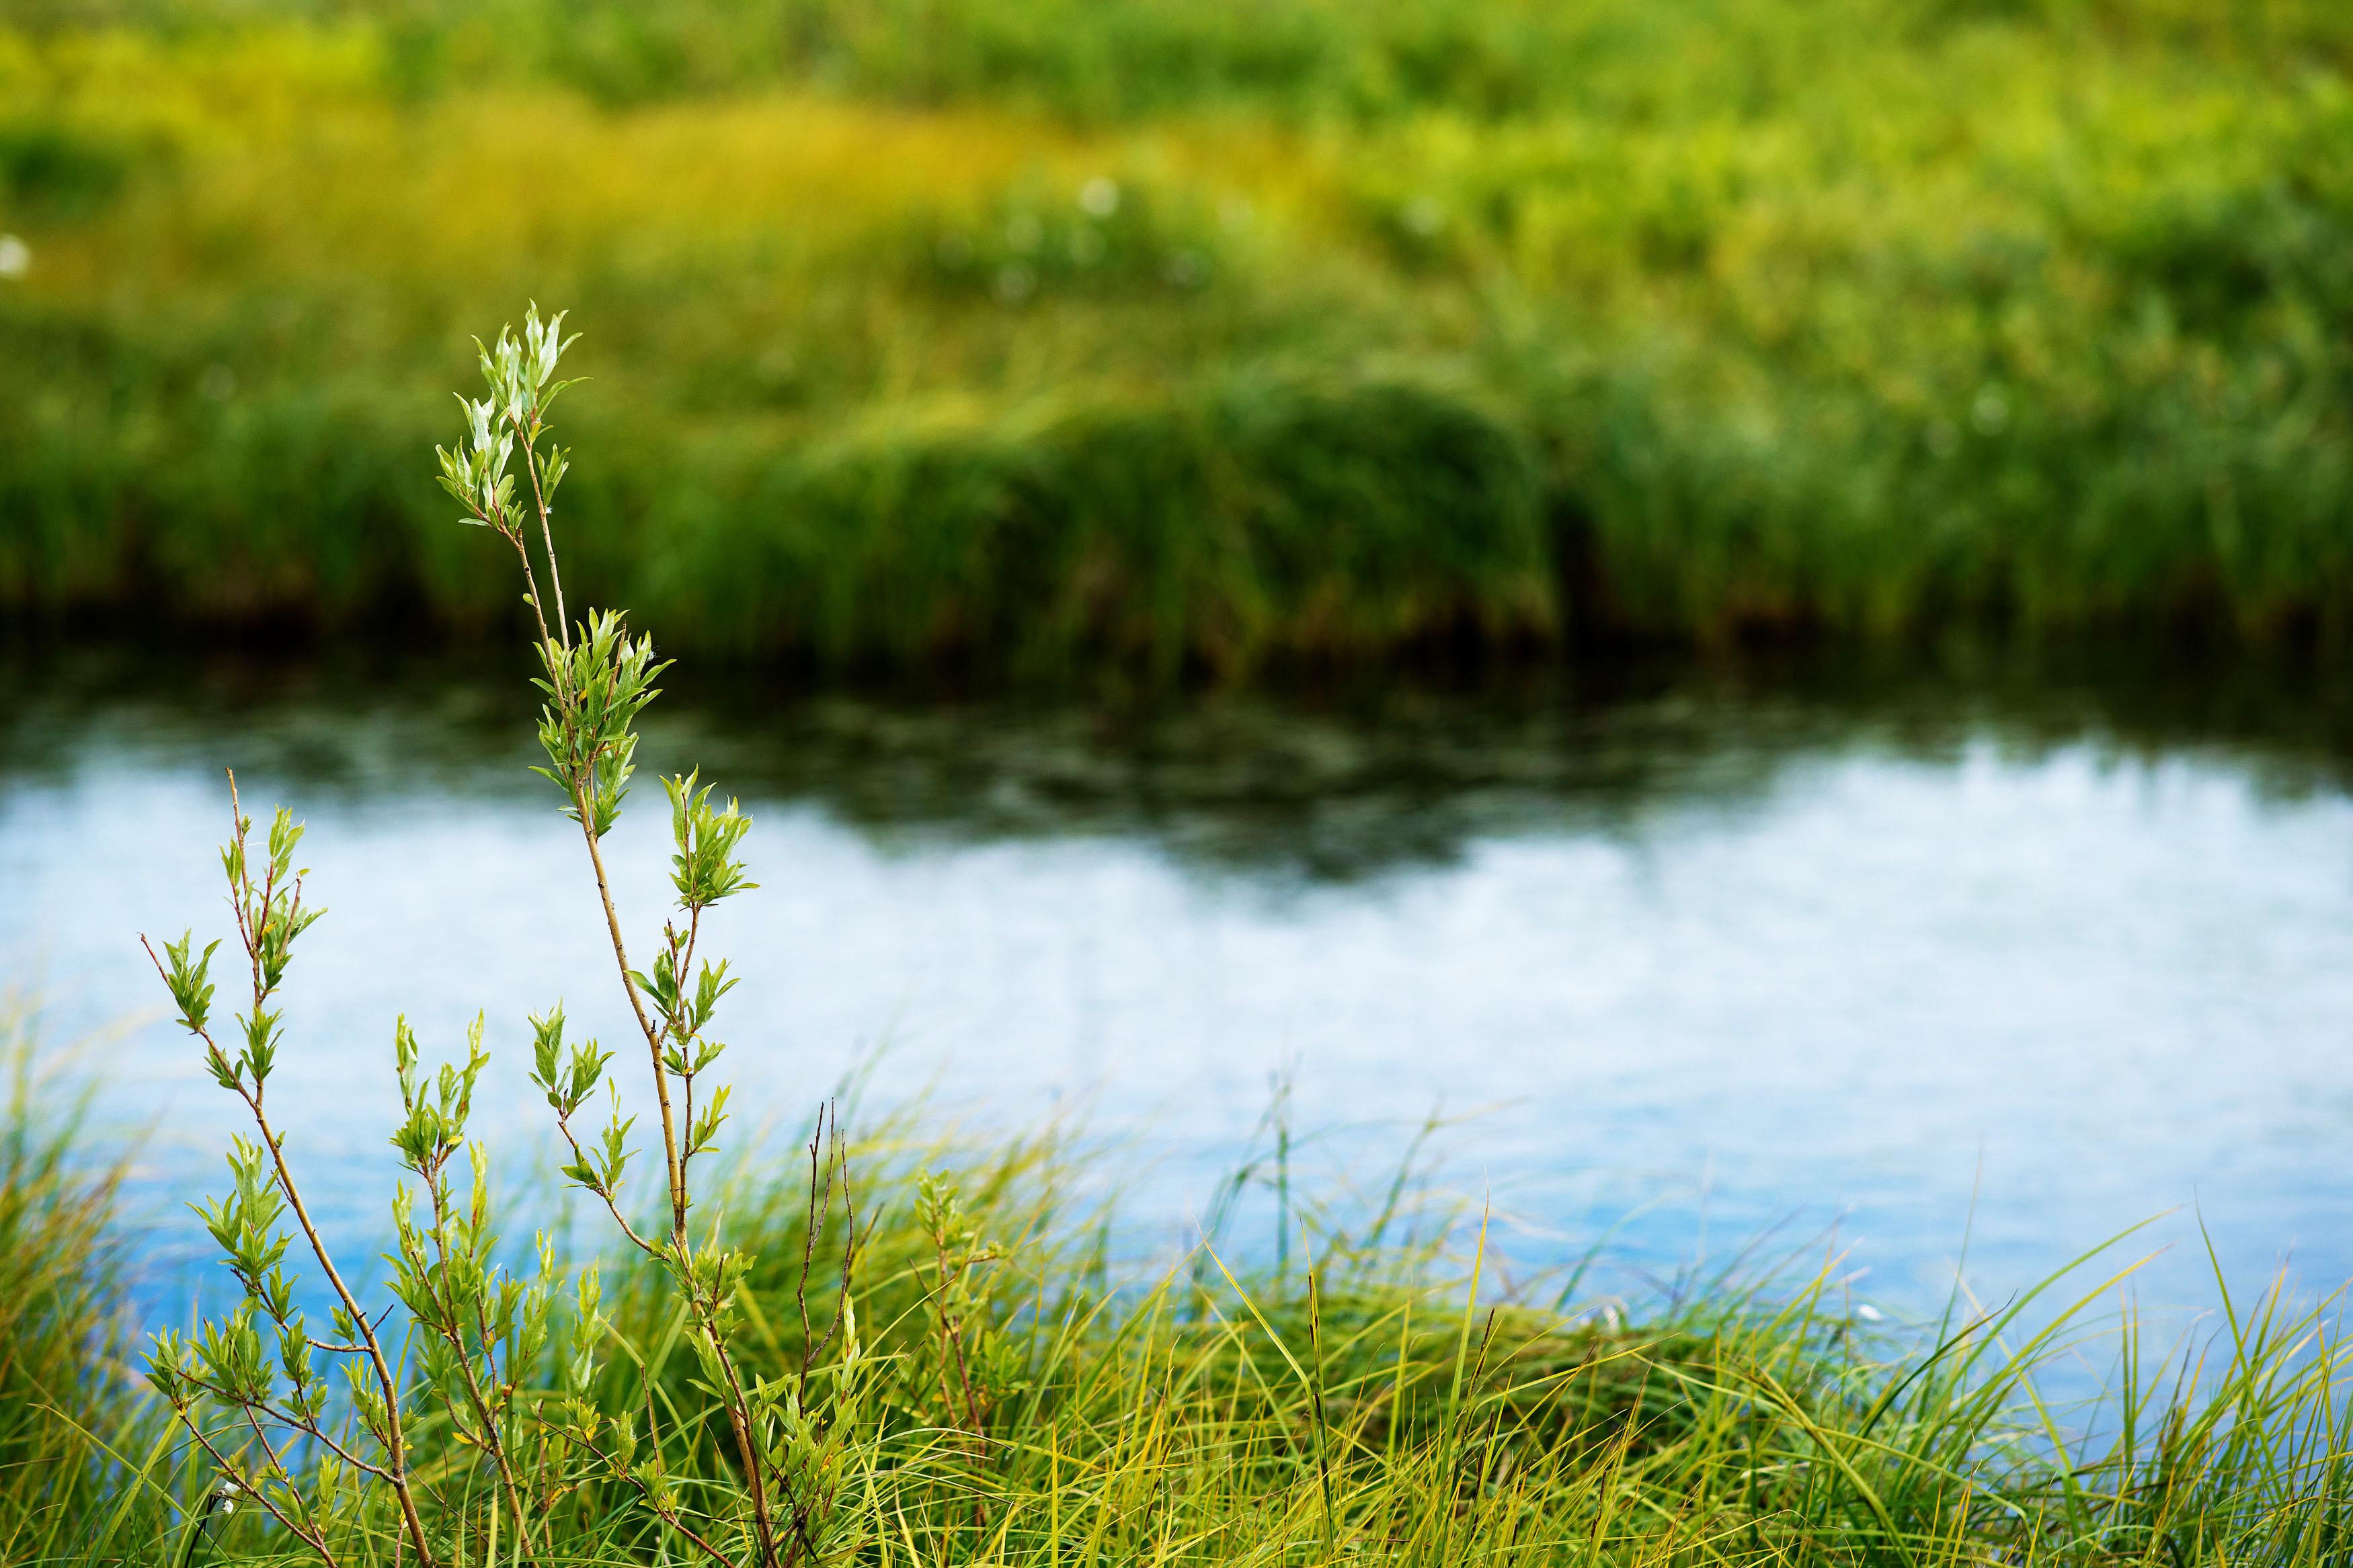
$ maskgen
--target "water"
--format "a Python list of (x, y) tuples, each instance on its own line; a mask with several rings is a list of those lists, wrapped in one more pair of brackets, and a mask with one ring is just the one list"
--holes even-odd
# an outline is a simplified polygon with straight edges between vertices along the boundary
[[(1075, 702), (807, 695), (780, 679), (676, 691), (646, 742), (637, 816), (608, 840), (617, 894), (641, 942), (655, 921), (668, 844), (651, 772), (699, 760), (758, 816), (748, 856), (762, 889), (723, 908), (714, 935), (745, 976), (725, 1016), (744, 1135), (786, 1125), (855, 1065), (881, 1101), (918, 1095), (979, 1129), (1080, 1119), (1128, 1184), (1138, 1234), (1179, 1235), (1290, 1076), (1301, 1185), (1378, 1179), (1427, 1115), (1444, 1110), (1440, 1180), (1499, 1214), (1505, 1248), (1540, 1265), (1606, 1240), (1607, 1288), (1627, 1291), (1750, 1255), (1835, 1253), (1846, 1289), (1899, 1313), (1941, 1301), (1967, 1239), (1969, 1288), (1998, 1300), (2133, 1222), (2158, 1216), (2116, 1260), (2158, 1250), (2137, 1287), (2145, 1302), (2209, 1299), (2201, 1221), (2234, 1283), (2259, 1283), (2284, 1261), (2316, 1289), (2353, 1278), (2353, 817), (2336, 693), (2263, 671), (2106, 672), (2044, 664), (1874, 671), (1675, 667), (1521, 679), (1507, 689), (1192, 699), (1152, 711)], [(284, 801), (311, 825), (301, 859), (329, 915), (302, 943), (287, 997), (291, 1047), (272, 1092), (329, 1229), (354, 1247), (382, 1231), (395, 1014), (448, 1051), (480, 1008), (497, 1055), (480, 1130), (527, 1146), (544, 1122), (519, 1065), (523, 1015), (561, 998), (577, 1026), (626, 1038), (575, 833), (531, 775), (526, 703), (496, 676), (510, 653), (394, 668), (193, 657), (115, 647), (15, 668), (0, 732), (0, 973), (41, 977), (55, 1038), (136, 1014), (97, 1054), (101, 1125), (146, 1137), (138, 1193), (167, 1310), (202, 1250), (175, 1205), (206, 1187), (235, 1117), (162, 1008), (135, 935), (226, 932), (214, 849), (227, 821), (220, 767), (237, 766), (249, 808)]]

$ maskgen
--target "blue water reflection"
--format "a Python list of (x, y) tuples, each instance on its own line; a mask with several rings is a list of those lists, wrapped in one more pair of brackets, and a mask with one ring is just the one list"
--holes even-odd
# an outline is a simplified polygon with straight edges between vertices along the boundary
[[(881, 1100), (922, 1094), (978, 1125), (1020, 1125), (1077, 1107), (1129, 1176), (1138, 1233), (1176, 1234), (1259, 1122), (1273, 1074), (1293, 1075), (1303, 1184), (1336, 1166), (1372, 1174), (1435, 1107), (1464, 1119), (1441, 1139), (1444, 1180), (1504, 1215), (1512, 1250), (1550, 1261), (1609, 1234), (1612, 1288), (1633, 1289), (1753, 1242), (1837, 1254), (1853, 1291), (1898, 1311), (1940, 1301), (1967, 1235), (1972, 1289), (2001, 1297), (2108, 1233), (2156, 1214), (2144, 1300), (2205, 1297), (2201, 1217), (2233, 1277), (2255, 1282), (2286, 1259), (2316, 1287), (2353, 1277), (2353, 805), (2312, 725), (2159, 724), (2098, 701), (2017, 701), (1956, 679), (1858, 696), (1672, 671), (1619, 691), (1396, 696), (1371, 709), (1275, 699), (1201, 699), (1139, 720), (1083, 703), (917, 702), (716, 688), (681, 697), (647, 742), (649, 769), (701, 760), (758, 816), (749, 854), (761, 890), (725, 908), (714, 935), (745, 973), (724, 1029), (745, 1118), (788, 1122), (859, 1061)], [(332, 911), (306, 941), (288, 994), (290, 1048), (274, 1093), (331, 1230), (354, 1243), (381, 1230), (394, 1015), (448, 1049), (482, 1008), (495, 1049), (485, 1133), (542, 1135), (520, 1058), (523, 1014), (560, 999), (581, 1027), (625, 1037), (575, 834), (533, 779), (512, 695), (448, 670), (156, 669), (121, 652), (26, 672), (0, 735), (0, 959), (45, 976), (58, 1035), (146, 1008), (146, 1022), (103, 1052), (102, 1122), (150, 1132), (140, 1184), (161, 1264), (195, 1249), (174, 1206), (210, 1180), (234, 1116), (161, 1011), (135, 933), (226, 931), (213, 850), (227, 818), (218, 767), (237, 764), (249, 804), (283, 800), (309, 821), (312, 895)], [(640, 935), (656, 925), (668, 844), (649, 781), (608, 854)]]

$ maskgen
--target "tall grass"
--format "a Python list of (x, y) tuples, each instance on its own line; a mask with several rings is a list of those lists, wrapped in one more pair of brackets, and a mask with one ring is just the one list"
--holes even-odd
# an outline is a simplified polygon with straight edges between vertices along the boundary
[(26, 994), (0, 991), (0, 1069), (7, 1082), (5, 1105), (0, 1108), (0, 1557), (16, 1563), (54, 1556), (122, 1490), (123, 1474), (104, 1451), (109, 1445), (132, 1449), (157, 1430), (132, 1395), (125, 1294), (130, 1262), (125, 1237), (114, 1226), (121, 1156), (94, 1147), (80, 1123), (84, 1099), (75, 1084), (73, 1054), (43, 1050), (37, 1009)]
[(2333, 647), (2353, 596), (2347, 345), (2353, 334), (2353, 106), (2340, 12), (2314, 5), (1985, 5), (1883, 0), (1592, 6), (1014, 5), (734, 6), (483, 12), (138, 13), (116, 26), (38, 16), (0, 35), (0, 224), (30, 251), (0, 302), (0, 593), (16, 625), (125, 611), (307, 625), (371, 612), (462, 627), (510, 622), (507, 598), (464, 570), (440, 500), (409, 468), (468, 351), (463, 326), (561, 296), (598, 323), (573, 416), (594, 435), (567, 515), (589, 590), (709, 650), (900, 664), (949, 656), (1241, 671), (1272, 657), (1354, 661), (1429, 643), (1543, 644), (1597, 635), (1720, 639), (1767, 627), (1891, 637), (1947, 622), (2042, 629), (2127, 623)]
[[(1716, 1287), (1623, 1321), (1615, 1303), (1553, 1297), (1557, 1279), (1502, 1288), (1498, 1239), (1476, 1220), (1397, 1184), (1388, 1210), (1287, 1205), (1277, 1223), (1298, 1227), (1287, 1265), (1230, 1233), (1160, 1267), (1113, 1251), (1101, 1177), (1066, 1139), (945, 1140), (905, 1116), (865, 1119), (853, 1148), (870, 1226), (852, 1291), (875, 1396), (841, 1463), (852, 1516), (838, 1560), (865, 1563), (1290, 1563), (2327, 1564), (2343, 1560), (2353, 1487), (2335, 1303), (2301, 1310), (2279, 1289), (2226, 1307), (2181, 1341), (2101, 1314), (2120, 1283), (2101, 1257), (2023, 1300), (1896, 1334), (1855, 1314), (1829, 1271)], [(86, 1414), (43, 1428), (46, 1466), (0, 1469), (10, 1563), (258, 1563), (301, 1560), (251, 1509), (226, 1510), (201, 1457), (166, 1448), (117, 1384), (108, 1429)], [(740, 1161), (724, 1194), (732, 1242), (774, 1261), (752, 1279), (740, 1355), (760, 1375), (791, 1375), (831, 1312), (839, 1218), (807, 1237), (808, 1201), (786, 1139)], [(620, 1356), (599, 1399), (660, 1407), (675, 1437), (664, 1461), (684, 1487), (726, 1489), (733, 1472), (701, 1437), (707, 1411), (653, 1267), (610, 1259), (605, 1299)], [(606, 1487), (573, 1495), (539, 1560), (585, 1563), (675, 1562), (684, 1546)], [(954, 1341), (944, 1334), (937, 1247), (917, 1221), (916, 1170), (953, 1171), (970, 1224), (994, 1245), (968, 1279)], [(464, 1455), (426, 1433), (417, 1470), (436, 1535), (472, 1562), (504, 1552)], [(11, 1360), (50, 1354), (69, 1381), (91, 1339), (14, 1313), (0, 1327)], [(2115, 1357), (2108, 1394), (2093, 1407), (2054, 1408), (2041, 1384), (2054, 1364)], [(74, 1199), (58, 1265), (104, 1253), (99, 1189)], [(17, 1163), (0, 1192), (11, 1213), (52, 1203), (53, 1175)], [(347, 1543), (349, 1561), (397, 1561), (393, 1519)]]

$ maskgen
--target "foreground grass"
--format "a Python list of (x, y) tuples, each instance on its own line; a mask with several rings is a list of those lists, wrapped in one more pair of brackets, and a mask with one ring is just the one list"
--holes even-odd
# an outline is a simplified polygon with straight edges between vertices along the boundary
[(1982, 6), (1894, 0), (1469, 6), (1024, 5), (598, 6), (566, 20), (518, 0), (470, 22), (432, 9), (228, 22), (185, 5), (34, 14), (0, 40), (0, 225), (29, 247), (24, 276), (1, 281), (0, 600), (19, 618), (137, 606), (229, 620), (311, 620), (382, 610), (475, 625), (508, 616), (410, 457), (446, 430), (468, 324), (510, 317), (527, 296), (571, 304), (591, 381), (569, 406), (593, 456), (566, 491), (577, 575), (703, 649), (895, 664), (976, 652), (1047, 670), (1107, 656), (1162, 672), (1630, 633), (1718, 640), (1758, 626), (1888, 636), (1949, 620), (2040, 628), (2133, 622), (2291, 640), (2336, 637), (2353, 602), (2353, 32), (2323, 5)]
[(0, 990), (0, 1072), (6, 1079), (5, 1110), (0, 1110), (0, 1557), (26, 1562), (61, 1551), (121, 1490), (97, 1445), (162, 1434), (162, 1423), (125, 1396), (122, 1355), (129, 1345), (121, 1306), (129, 1271), (123, 1237), (112, 1226), (120, 1169), (91, 1160), (68, 1058), (42, 1048), (37, 1009), (20, 993)]
[[(2343, 1561), (2353, 1488), (2334, 1318), (2289, 1312), (2276, 1295), (2238, 1308), (2183, 1358), (2148, 1357), (2135, 1329), (2093, 1336), (2073, 1319), (2105, 1285), (1901, 1338), (1873, 1337), (1818, 1281), (1772, 1292), (1723, 1290), (1642, 1322), (1523, 1289), (1497, 1299), (1478, 1229), (1456, 1226), (1444, 1245), (1409, 1239), (1431, 1215), (1400, 1195), (1350, 1233), (1326, 1215), (1291, 1213), (1311, 1241), (1290, 1268), (1229, 1275), (1212, 1245), (1153, 1279), (1113, 1271), (1086, 1163), (1050, 1139), (956, 1151), (885, 1121), (859, 1140), (871, 1247), (852, 1282), (867, 1403), (839, 1458), (839, 1510), (826, 1559), (865, 1563), (1329, 1563), (2326, 1564)], [(248, 1510), (218, 1510), (216, 1478), (170, 1430), (117, 1360), (105, 1184), (77, 1176), (71, 1142), (17, 1100), (0, 1205), (13, 1247), (41, 1267), (0, 1275), (0, 1556), (15, 1563), (260, 1563), (301, 1560)], [(730, 1200), (734, 1227), (767, 1258), (740, 1353), (756, 1373), (790, 1377), (832, 1311), (838, 1225), (804, 1246), (805, 1194), (770, 1167), (740, 1173)], [(666, 1470), (699, 1513), (733, 1487), (656, 1280), (625, 1266), (607, 1279), (618, 1356), (601, 1402), (676, 1413)], [(580, 1563), (683, 1562), (696, 1555), (609, 1485), (579, 1489), (533, 1526), (536, 1560)], [(518, 1559), (474, 1456), (427, 1432), (419, 1471), (438, 1548), (454, 1563)], [(993, 1257), (944, 1293), (935, 1253), (912, 1223), (911, 1171), (953, 1164)], [(2038, 1369), (2084, 1348), (2122, 1354), (2112, 1392), (2096, 1410), (2052, 1411), (2037, 1395)], [(378, 1499), (336, 1542), (341, 1562), (399, 1562), (395, 1523)]]

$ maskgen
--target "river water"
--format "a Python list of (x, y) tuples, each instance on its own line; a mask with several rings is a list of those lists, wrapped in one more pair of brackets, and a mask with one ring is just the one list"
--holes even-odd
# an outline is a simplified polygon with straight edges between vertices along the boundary
[[(2117, 1252), (2146, 1303), (2211, 1298), (2202, 1226), (2233, 1284), (2259, 1284), (2284, 1264), (2316, 1291), (2353, 1275), (2353, 815), (2343, 693), (2278, 671), (2068, 663), (2045, 658), (1866, 668), (1667, 664), (1474, 683), (1127, 701), (825, 692), (777, 675), (674, 690), (648, 728), (635, 814), (608, 840), (618, 897), (640, 941), (659, 921), (668, 839), (654, 771), (698, 763), (757, 816), (747, 854), (760, 889), (722, 908), (712, 937), (744, 977), (723, 1015), (744, 1137), (790, 1121), (853, 1068), (877, 1104), (915, 1098), (982, 1133), (1062, 1118), (1103, 1148), (1140, 1233), (1177, 1237), (1244, 1151), (1285, 1079), (1299, 1189), (1377, 1184), (1428, 1115), (1444, 1112), (1433, 1180), (1496, 1213), (1498, 1242), (1534, 1268), (1603, 1246), (1594, 1288), (1638, 1293), (1714, 1268), (1833, 1258), (1842, 1289), (1894, 1314), (1933, 1310), (1955, 1283), (1999, 1300), (2137, 1220), (2157, 1221)], [(272, 1092), (330, 1229), (350, 1246), (382, 1235), (395, 1014), (448, 1050), (479, 1008), (495, 1054), (479, 1130), (513, 1148), (543, 1135), (522, 1076), (523, 1015), (560, 999), (581, 1027), (625, 1037), (576, 834), (532, 775), (528, 696), (510, 648), (413, 663), (219, 656), (113, 646), (16, 662), (0, 723), (0, 972), (40, 989), (52, 1043), (121, 1024), (89, 1049), (102, 1134), (144, 1139), (132, 1197), (167, 1313), (184, 1313), (198, 1239), (176, 1206), (211, 1183), (234, 1110), (163, 1012), (137, 934), (227, 933), (216, 856), (233, 765), (250, 809), (283, 801), (310, 824), (301, 858), (328, 917), (302, 942), (286, 994), (290, 1045)]]

